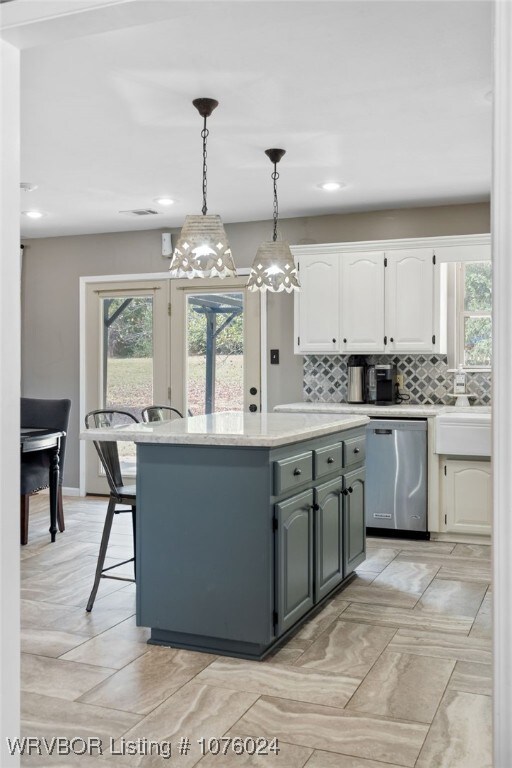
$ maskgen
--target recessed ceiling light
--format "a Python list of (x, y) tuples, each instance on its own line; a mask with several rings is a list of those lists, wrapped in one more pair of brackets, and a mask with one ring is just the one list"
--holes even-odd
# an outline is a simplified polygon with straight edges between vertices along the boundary
[(29, 210), (31, 211), (23, 211), (22, 213), (23, 215), (33, 219), (38, 219), (44, 216), (42, 212), (34, 210)]
[(330, 192), (336, 191), (347, 186), (344, 182), (329, 181), (318, 185), (322, 190)]
[(174, 204), (174, 200), (168, 197), (158, 197), (160, 198), (155, 198), (154, 201), (163, 206), (169, 206), (173, 204)]
[(38, 185), (32, 183), (24, 182), (20, 182), (20, 189), (26, 192), (31, 192), (38, 188)]

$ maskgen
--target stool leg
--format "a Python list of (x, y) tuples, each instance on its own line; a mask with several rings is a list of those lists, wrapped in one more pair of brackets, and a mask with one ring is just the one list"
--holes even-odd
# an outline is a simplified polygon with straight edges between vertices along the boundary
[(28, 542), (28, 532), (29, 510), (29, 494), (20, 494), (20, 541), (22, 545), (26, 545)]
[(136, 579), (136, 507), (132, 505), (132, 518), (133, 540), (134, 572), (134, 576)]
[(59, 485), (58, 492), (57, 515), (58, 530), (62, 533), (65, 529), (63, 508), (62, 491), (62, 486)]
[(90, 612), (93, 606), (100, 582), (110, 534), (115, 510), (116, 502), (114, 498), (110, 497), (99, 551), (98, 560), (93, 587), (88, 601), (86, 611)]

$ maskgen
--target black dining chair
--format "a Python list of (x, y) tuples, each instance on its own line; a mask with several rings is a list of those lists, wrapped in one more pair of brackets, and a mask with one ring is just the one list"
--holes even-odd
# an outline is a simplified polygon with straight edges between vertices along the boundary
[[(49, 478), (51, 459), (49, 451), (38, 451), (21, 455), (20, 472), (20, 540), (22, 545), (28, 544), (29, 502), (30, 495), (49, 487)], [(20, 428), (53, 429), (67, 433), (71, 406), (71, 399), (47, 399), (22, 397), (20, 401)], [(65, 528), (62, 494), (62, 483), (66, 445), (66, 434), (60, 440), (59, 462), (60, 466), (60, 474), (57, 505), (57, 520), (59, 531), (63, 532)]]
[[(110, 494), (102, 536), (93, 586), (86, 608), (88, 612), (92, 610), (101, 578), (107, 578), (133, 582), (133, 578), (110, 575), (108, 571), (130, 562), (134, 562), (134, 576), (135, 574), (135, 539), (136, 509), (136, 484), (125, 485), (122, 474), (117, 443), (115, 439), (111, 440), (93, 441), (101, 463), (105, 472), (109, 486)], [(104, 563), (109, 541), (114, 515), (131, 511), (132, 517), (133, 539), (133, 557), (105, 568)], [(114, 428), (139, 422), (132, 414), (126, 411), (111, 409), (103, 409), (89, 412), (85, 417), (85, 425), (87, 429), (94, 428)], [(127, 506), (131, 509), (117, 509), (118, 505)]]
[(179, 418), (183, 418), (183, 414), (175, 408), (165, 405), (153, 405), (142, 409), (141, 414), (144, 422), (154, 422), (172, 420), (175, 414)]

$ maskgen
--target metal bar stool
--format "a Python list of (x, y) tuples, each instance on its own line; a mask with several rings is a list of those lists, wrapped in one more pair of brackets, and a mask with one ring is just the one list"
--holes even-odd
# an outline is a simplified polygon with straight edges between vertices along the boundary
[[(110, 441), (93, 441), (106, 475), (110, 490), (110, 496), (101, 541), (97, 565), (93, 587), (88, 601), (86, 610), (90, 612), (93, 606), (101, 578), (107, 578), (133, 582), (133, 578), (110, 575), (108, 571), (130, 562), (134, 562), (134, 572), (136, 576), (135, 547), (136, 495), (136, 485), (125, 485), (122, 477), (117, 444), (116, 440)], [(131, 511), (132, 517), (134, 556), (104, 569), (104, 564), (114, 515)], [(90, 411), (85, 417), (85, 425), (87, 429), (93, 427), (97, 428), (114, 427), (139, 421), (130, 412), (110, 409)], [(117, 510), (117, 505), (128, 505), (131, 510)]]

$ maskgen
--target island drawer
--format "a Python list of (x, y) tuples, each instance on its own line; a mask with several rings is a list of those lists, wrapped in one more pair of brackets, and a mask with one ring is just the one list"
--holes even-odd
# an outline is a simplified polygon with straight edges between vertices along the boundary
[(276, 496), (286, 492), (312, 480), (313, 476), (313, 452), (309, 451), (284, 459), (274, 461), (274, 493)]
[(343, 466), (346, 468), (364, 461), (365, 459), (365, 436), (351, 438), (344, 441), (343, 448), (343, 459), (344, 461)]
[(336, 471), (340, 471), (343, 466), (342, 443), (340, 442), (318, 449), (314, 451), (314, 464), (315, 478), (321, 478), (331, 474)]

